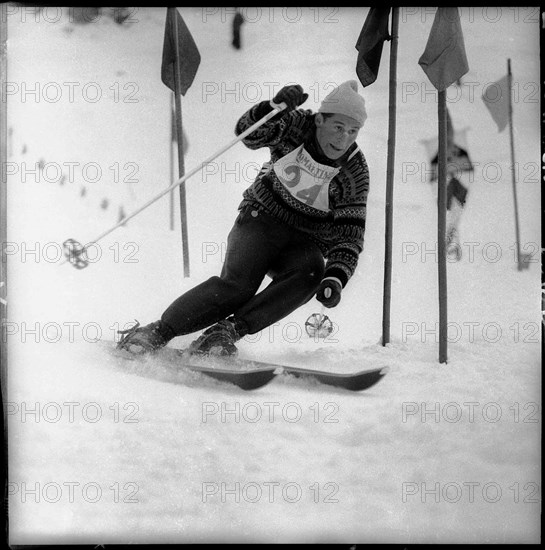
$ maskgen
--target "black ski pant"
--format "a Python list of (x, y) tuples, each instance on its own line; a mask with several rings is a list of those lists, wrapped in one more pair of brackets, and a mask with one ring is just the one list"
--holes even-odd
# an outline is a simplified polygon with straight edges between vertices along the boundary
[[(226, 255), (220, 276), (214, 276), (190, 290), (175, 300), (163, 313), (161, 320), (173, 329), (176, 337), (203, 329), (233, 314), (237, 322), (250, 334), (254, 334), (280, 320), (310, 300), (315, 294), (324, 275), (324, 258), (318, 246), (303, 233), (279, 222), (268, 215), (246, 206), (240, 213), (228, 237)], [(272, 282), (260, 292), (256, 293), (267, 274), (272, 278)]]

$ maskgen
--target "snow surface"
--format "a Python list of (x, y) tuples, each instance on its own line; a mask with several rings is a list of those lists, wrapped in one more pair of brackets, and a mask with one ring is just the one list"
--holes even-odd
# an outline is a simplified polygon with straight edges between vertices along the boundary
[[(467, 148), (478, 168), (469, 184), (468, 204), (461, 218), (462, 261), (448, 265), (450, 339), (448, 365), (438, 365), (435, 189), (427, 183), (425, 142), (436, 135), (436, 101), (431, 85), (417, 63), (432, 25), (434, 9), (402, 9), (400, 20), (391, 334), (392, 344), (381, 346), (388, 77), (388, 44), (377, 82), (364, 90), (369, 118), (357, 141), (369, 162), (371, 179), (365, 249), (338, 308), (326, 312), (339, 328), (328, 340), (315, 342), (302, 331), (305, 318), (321, 309), (314, 299), (273, 328), (240, 343), (241, 357), (344, 372), (388, 364), (391, 372), (374, 388), (356, 395), (282, 377), (251, 393), (173, 369), (161, 361), (125, 362), (110, 357), (106, 345), (126, 323), (154, 321), (179, 294), (219, 271), (226, 239), (244, 189), (250, 184), (267, 151), (250, 152), (239, 143), (187, 183), (191, 277), (184, 279), (179, 229), (169, 230), (169, 198), (165, 197), (99, 243), (100, 260), (79, 271), (58, 259), (60, 243), (69, 237), (88, 242), (116, 223), (120, 206), (129, 214), (172, 182), (169, 161), (171, 92), (160, 81), (165, 8), (138, 8), (124, 27), (105, 17), (82, 27), (70, 22), (66, 8), (39, 18), (13, 6), (8, 19), (8, 80), (16, 85), (8, 99), (10, 177), (8, 191), (9, 375), (8, 387), (10, 544), (188, 542), (499, 543), (540, 541), (541, 369), (539, 123), (539, 18), (535, 8), (462, 8), (462, 24), (470, 69), (461, 86), (448, 89), (449, 106), (455, 130), (467, 129)], [(189, 170), (232, 139), (235, 121), (248, 107), (288, 82), (299, 82), (311, 95), (305, 107), (316, 109), (333, 84), (355, 78), (356, 42), (368, 8), (247, 8), (240, 52), (230, 46), (232, 13), (222, 9), (180, 8), (203, 57), (196, 80), (182, 101), (184, 126), (190, 144), (184, 164)], [(480, 98), (484, 86), (504, 76), (510, 56), (517, 90), (514, 112), (521, 242), (534, 261), (528, 270), (518, 272), (514, 258), (515, 235), (508, 132), (500, 134)], [(22, 175), (42, 159), (49, 171)], [(196, 336), (187, 334), (172, 343), (183, 346)], [(58, 165), (66, 176), (63, 186), (54, 173)], [(103, 177), (92, 183), (97, 165)]]

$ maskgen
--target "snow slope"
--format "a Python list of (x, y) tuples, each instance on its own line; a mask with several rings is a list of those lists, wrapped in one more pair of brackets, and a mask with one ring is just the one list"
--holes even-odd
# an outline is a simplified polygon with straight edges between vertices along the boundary
[[(380, 384), (361, 394), (349, 394), (298, 381), (279, 379), (251, 394), (174, 369), (163, 361), (123, 362), (108, 355), (106, 342), (135, 318), (145, 323), (155, 320), (177, 295), (220, 270), (225, 241), (243, 192), (266, 157), (266, 151), (249, 152), (240, 143), (187, 183), (191, 277), (184, 280), (179, 230), (169, 231), (169, 199), (164, 198), (99, 243), (97, 261), (82, 271), (61, 263), (60, 244), (69, 236), (86, 243), (116, 223), (120, 206), (128, 214), (169, 185), (170, 92), (159, 80), (165, 9), (139, 8), (122, 28), (105, 16), (83, 27), (72, 24), (66, 9), (35, 17), (14, 6), (9, 18), (8, 125), (11, 131), (8, 195), (9, 371), (10, 543), (263, 542), (497, 543), (538, 541), (541, 500), (540, 444), (541, 414), (540, 208), (538, 95), (539, 53), (538, 17), (532, 8), (460, 10), (470, 70), (461, 87), (449, 88), (449, 107), (455, 129), (467, 128), (468, 150), (478, 169), (466, 182), (471, 190), (461, 222), (463, 261), (449, 264), (449, 363), (438, 365), (436, 229), (435, 191), (427, 182), (428, 159), (422, 141), (436, 135), (436, 104), (430, 83), (418, 65), (433, 19), (433, 10), (404, 8), (400, 22), (391, 344), (381, 347), (385, 167), (387, 138), (388, 45), (377, 82), (364, 90), (369, 117), (358, 141), (368, 160), (371, 176), (365, 251), (337, 309), (326, 312), (339, 328), (328, 340), (315, 342), (303, 333), (304, 319), (321, 308), (314, 300), (275, 326), (240, 343), (241, 357), (340, 371), (387, 365), (392, 369)], [(192, 168), (233, 138), (234, 123), (244, 110), (290, 81), (312, 92), (305, 107), (316, 109), (333, 84), (355, 78), (356, 42), (368, 8), (246, 8), (242, 51), (230, 48), (231, 13), (219, 8), (179, 9), (203, 56), (196, 80), (182, 101), (184, 126), (189, 142), (185, 169)], [(505, 74), (507, 57), (511, 57), (516, 88), (514, 111), (521, 241), (534, 260), (527, 271), (517, 271), (513, 248), (515, 240), (508, 134), (500, 134), (480, 98), (483, 88)], [(172, 342), (183, 347), (196, 335), (187, 335)], [(32, 174), (41, 159), (45, 169)]]

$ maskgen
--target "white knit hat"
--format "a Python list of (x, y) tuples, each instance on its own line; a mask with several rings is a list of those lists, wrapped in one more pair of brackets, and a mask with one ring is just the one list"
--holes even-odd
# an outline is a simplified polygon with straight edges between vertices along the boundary
[(358, 85), (355, 80), (350, 80), (341, 84), (326, 96), (317, 112), (322, 113), (329, 113), (342, 114), (357, 120), (362, 127), (367, 117), (365, 106), (365, 101), (363, 97), (357, 93)]

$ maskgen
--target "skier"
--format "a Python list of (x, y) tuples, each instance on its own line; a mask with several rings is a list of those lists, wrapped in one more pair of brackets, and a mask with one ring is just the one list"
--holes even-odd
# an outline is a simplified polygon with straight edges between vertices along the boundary
[[(455, 143), (454, 132), (452, 123), (449, 111), (447, 110), (447, 205), (446, 236), (447, 254), (452, 260), (459, 261), (461, 258), (461, 249), (459, 237), (459, 223), (467, 199), (468, 189), (461, 181), (463, 172), (471, 172), (474, 170), (473, 165), (466, 150)], [(433, 170), (431, 181), (437, 181), (438, 159), (438, 153), (431, 161), (434, 171)]]
[[(123, 333), (117, 347), (135, 354), (149, 353), (163, 347), (173, 338), (210, 327), (188, 347), (191, 354), (237, 355), (236, 342), (248, 334), (254, 334), (285, 317), (315, 296), (325, 307), (332, 308), (340, 303), (342, 290), (354, 272), (363, 247), (369, 179), (367, 163), (355, 140), (367, 117), (364, 98), (357, 93), (357, 81), (351, 80), (341, 84), (325, 97), (317, 113), (297, 108), (309, 98), (300, 85), (286, 85), (271, 100), (257, 103), (239, 118), (235, 131), (239, 135), (283, 102), (288, 106), (242, 141), (250, 150), (269, 146), (271, 155), (250, 187), (244, 191), (237, 218), (229, 234), (225, 260), (220, 274), (196, 286), (175, 300), (164, 312), (159, 320), (144, 326), (136, 325)], [(273, 280), (265, 289), (257, 293), (266, 274)]]

